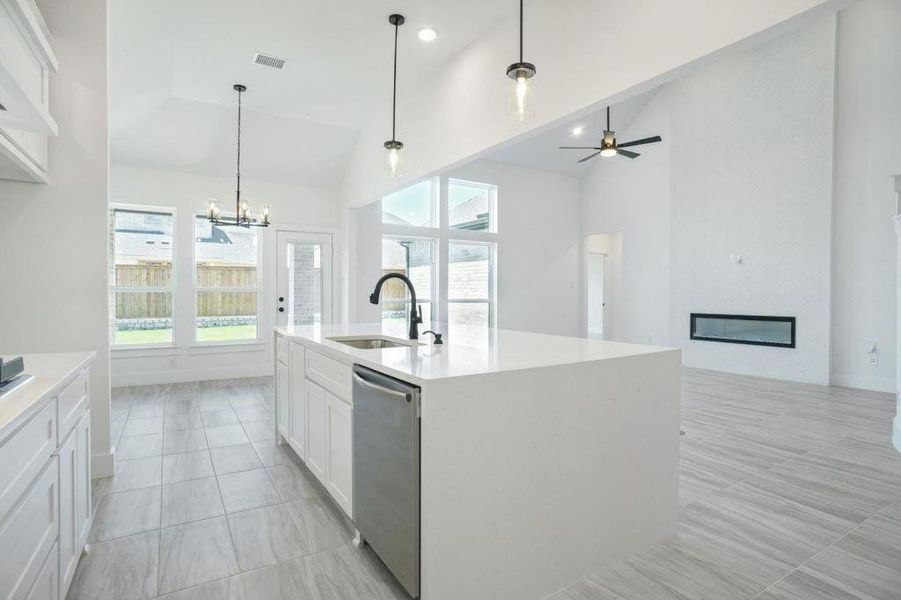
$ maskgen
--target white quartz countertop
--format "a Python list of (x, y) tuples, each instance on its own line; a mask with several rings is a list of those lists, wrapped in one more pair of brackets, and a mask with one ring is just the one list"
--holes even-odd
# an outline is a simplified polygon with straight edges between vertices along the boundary
[(307, 345), (312, 345), (324, 353), (345, 362), (361, 364), (414, 383), (420, 383), (430, 380), (597, 361), (664, 352), (677, 352), (677, 349), (525, 332), (521, 331), (475, 327), (455, 327), (444, 335), (444, 345), (433, 345), (431, 335), (421, 335), (417, 345), (382, 349), (359, 349), (328, 339), (336, 337), (386, 336), (408, 343), (406, 326), (398, 324), (362, 323), (296, 327), (276, 327), (276, 333)]
[[(93, 361), (96, 355), (94, 351), (84, 352), (40, 354), (24, 355), (24, 373), (33, 376), (32, 381), (0, 398), (0, 441), (4, 438), (44, 405), (46, 401), (59, 391), (75, 374)], [(4, 360), (13, 359), (14, 355), (3, 355)]]

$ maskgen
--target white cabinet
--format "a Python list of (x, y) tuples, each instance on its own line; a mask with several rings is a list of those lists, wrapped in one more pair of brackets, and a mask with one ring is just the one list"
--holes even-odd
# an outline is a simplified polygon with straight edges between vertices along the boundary
[(91, 492), (91, 431), (86, 368), (70, 376), (57, 395), (35, 399), (32, 414), (10, 432), (0, 432), (0, 600), (64, 600), (89, 535), (92, 519)]
[(290, 353), (291, 368), (290, 385), (290, 404), (291, 434), (290, 439), (291, 445), (302, 459), (306, 456), (305, 446), (306, 440), (306, 381), (304, 368), (305, 362), (305, 347), (299, 344), (291, 344)]
[(277, 359), (276, 364), (277, 426), (279, 434), (286, 440), (290, 438), (290, 372), (289, 367)]
[(46, 559), (43, 566), (25, 600), (64, 600), (66, 594), (60, 595), (59, 590), (60, 581), (58, 568), (59, 564), (57, 560), (57, 548), (53, 547)]
[(351, 366), (324, 355), (298, 343), (290, 342), (279, 336), (276, 341), (277, 417), (279, 431), (312, 472), (333, 497), (339, 506), (352, 518), (353, 476), (353, 418), (351, 396)]
[(59, 453), (60, 511), (59, 555), (60, 588), (65, 596), (71, 583), (82, 550), (86, 544), (91, 524), (90, 451), (90, 411), (85, 411), (60, 448)]
[(0, 178), (36, 182), (47, 182), (47, 136), (57, 134), (57, 126), (49, 111), (49, 75), (58, 68), (50, 43), (51, 36), (34, 0), (0, 0), (0, 74)]
[(307, 381), (306, 388), (307, 435), (305, 449), (306, 453), (305, 462), (314, 475), (324, 483), (327, 481), (327, 473), (328, 443), (327, 439), (328, 397), (329, 393), (324, 389), (315, 383)]
[(328, 443), (327, 483), (326, 487), (346, 513), (352, 516), (353, 449), (352, 410), (350, 405), (332, 394), (328, 393), (327, 437)]

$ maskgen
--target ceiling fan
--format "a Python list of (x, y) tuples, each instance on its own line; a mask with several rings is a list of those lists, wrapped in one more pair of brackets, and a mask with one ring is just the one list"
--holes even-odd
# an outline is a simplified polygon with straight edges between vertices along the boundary
[(608, 106), (606, 110), (607, 120), (607, 126), (600, 147), (560, 147), (560, 149), (566, 149), (595, 150), (597, 151), (579, 160), (579, 163), (584, 162), (599, 155), (604, 158), (619, 155), (632, 159), (637, 158), (641, 154), (636, 152), (625, 150), (623, 148), (636, 146), (646, 144), (661, 142), (662, 138), (659, 135), (623, 143), (618, 144), (615, 137), (615, 132), (611, 130), (610, 123), (610, 107)]

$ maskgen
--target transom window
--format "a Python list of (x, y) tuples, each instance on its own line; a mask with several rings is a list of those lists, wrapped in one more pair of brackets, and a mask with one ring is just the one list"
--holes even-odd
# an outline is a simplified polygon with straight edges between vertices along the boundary
[[(450, 329), (462, 325), (491, 327), (496, 325), (495, 267), (497, 250), (496, 219), (496, 185), (437, 177), (421, 181), (382, 199), (382, 275), (391, 272), (403, 273), (413, 281), (422, 310), (424, 325), (429, 327), (433, 321), (446, 322)], [(409, 293), (400, 281), (388, 281), (382, 291), (382, 321), (407, 321), (410, 311)]]

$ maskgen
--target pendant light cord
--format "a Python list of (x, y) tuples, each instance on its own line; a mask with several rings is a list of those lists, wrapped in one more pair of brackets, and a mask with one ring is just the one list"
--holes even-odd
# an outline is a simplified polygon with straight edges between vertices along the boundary
[(236, 201), (236, 223), (239, 223), (241, 218), (240, 209), (240, 194), (241, 172), (241, 127), (242, 105), (242, 93), (239, 89), (238, 94), (238, 107), (237, 130), (237, 178)]
[(522, 63), (524, 54), (523, 49), (523, 0), (520, 0), (520, 13), (519, 26), (520, 32), (520, 63)]
[(393, 89), (392, 114), (392, 141), (396, 141), (396, 105), (397, 83), (397, 66), (398, 44), (398, 37), (399, 25), (395, 22), (394, 60)]

